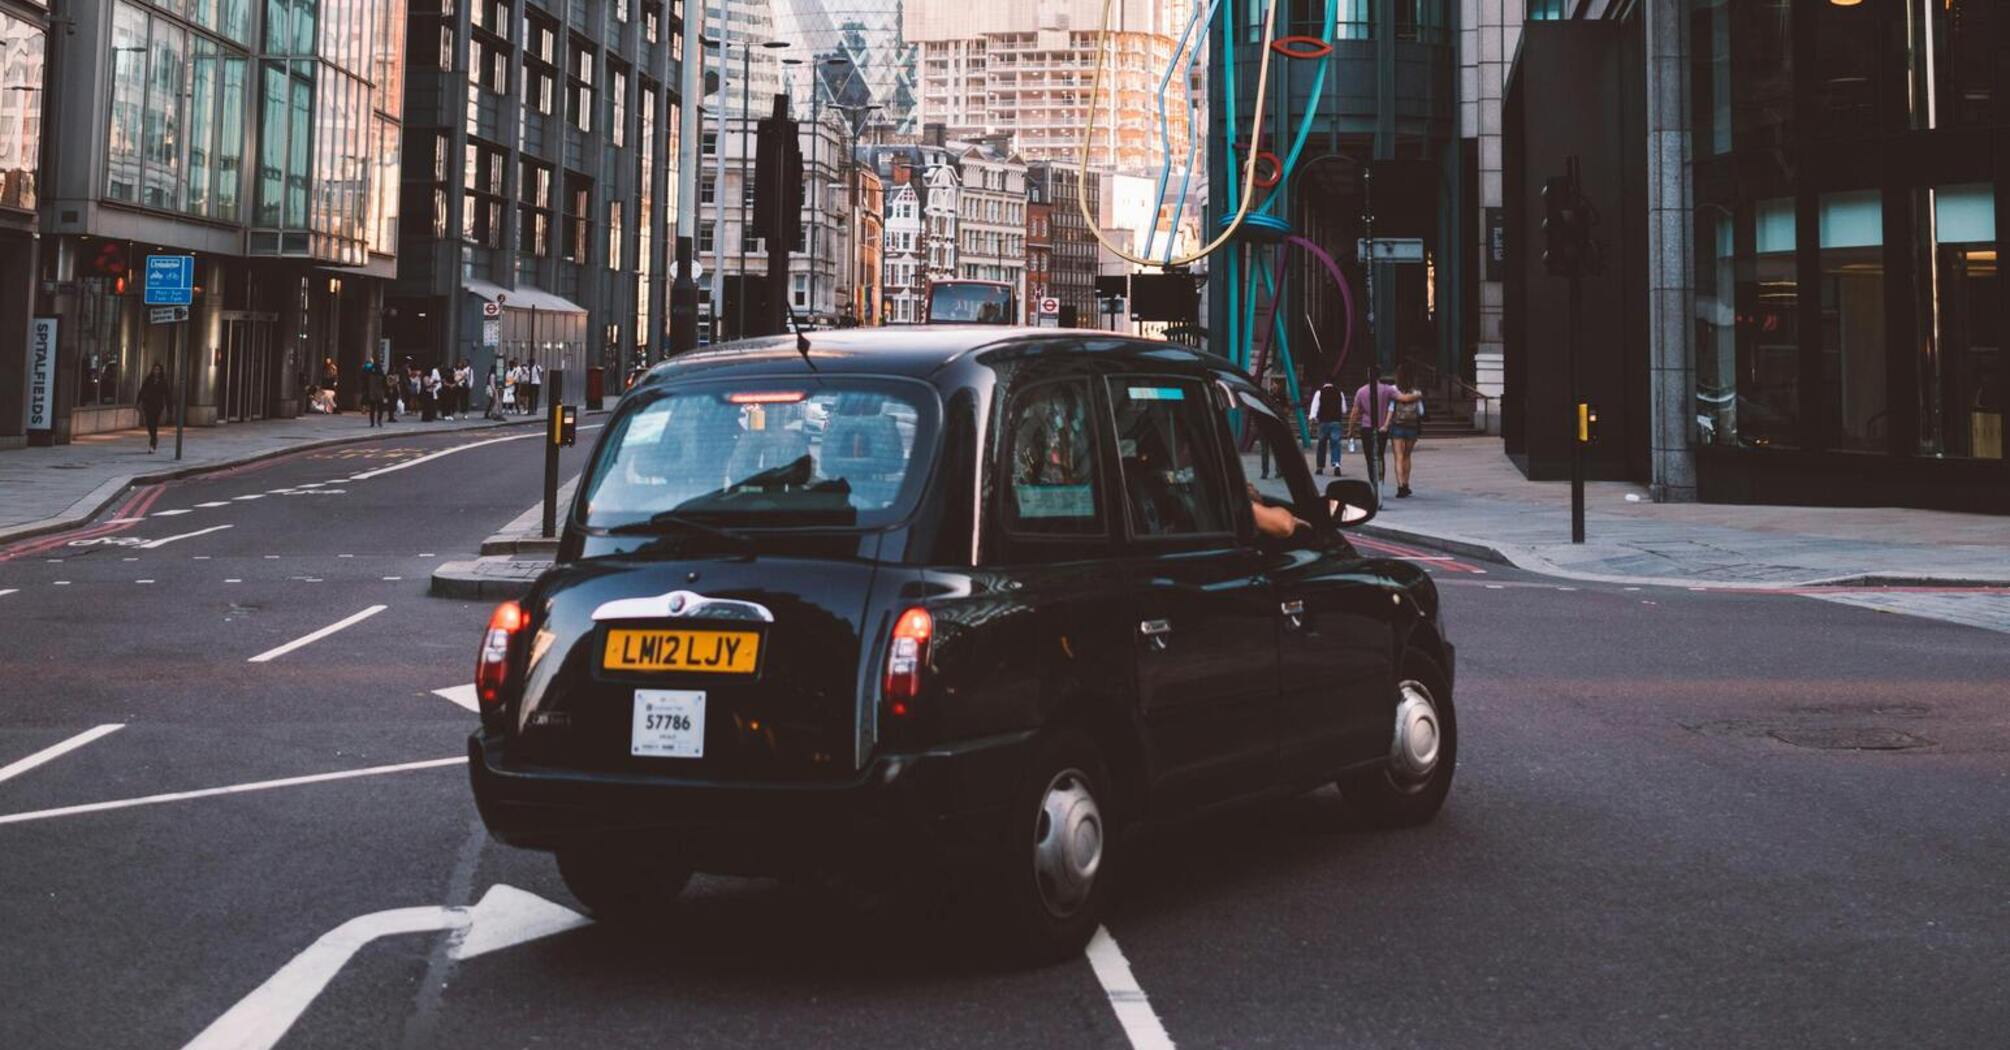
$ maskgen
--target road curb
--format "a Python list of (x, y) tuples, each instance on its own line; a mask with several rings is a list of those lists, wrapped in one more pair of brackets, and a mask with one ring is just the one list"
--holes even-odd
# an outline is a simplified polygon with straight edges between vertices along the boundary
[(1828, 588), (1926, 587), (1991, 588), (2010, 586), (2010, 577), (1978, 577), (1955, 575), (1861, 573), (1783, 581), (1743, 581), (1677, 577), (1655, 577), (1583, 572), (1565, 568), (1530, 550), (1513, 546), (1499, 547), (1459, 537), (1450, 537), (1368, 522), (1351, 530), (1369, 536), (1438, 550), (1455, 556), (1487, 560), (1543, 575), (1582, 582), (1724, 591), (1778, 592)]
[[(484, 558), (443, 563), (430, 577), (428, 595), (435, 597), (470, 600), (504, 600), (520, 598), (527, 593), (537, 574), (550, 567), (550, 562), (514, 562), (507, 558)], [(525, 569), (535, 567), (535, 573), (523, 576), (521, 568), (517, 573), (503, 574), (483, 571), (483, 565), (507, 564)]]
[[(378, 441), (407, 439), (411, 434), (402, 432), (322, 439), (189, 467), (112, 477), (58, 516), (0, 529), (0, 545), (71, 529), (87, 523), (133, 487), (174, 481), (249, 465), (302, 452)], [(539, 424), (542, 420), (509, 420), (432, 432), (450, 434)]]

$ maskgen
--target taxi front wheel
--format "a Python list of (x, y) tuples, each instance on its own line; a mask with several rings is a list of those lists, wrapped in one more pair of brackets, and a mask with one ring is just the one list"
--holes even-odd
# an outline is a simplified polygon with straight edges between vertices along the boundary
[(1385, 828), (1413, 827), (1430, 822), (1441, 809), (1449, 791), (1456, 764), (1458, 739), (1457, 722), (1449, 682), (1434, 661), (1414, 652), (1404, 659), (1396, 688), (1394, 726), (1389, 752), (1383, 762), (1342, 779), (1338, 785), (1345, 799), (1369, 822)]
[(666, 856), (601, 848), (574, 848), (557, 852), (559, 871), (570, 892), (600, 921), (648, 921), (664, 919), (671, 913), (676, 899), (691, 878), (691, 869)]

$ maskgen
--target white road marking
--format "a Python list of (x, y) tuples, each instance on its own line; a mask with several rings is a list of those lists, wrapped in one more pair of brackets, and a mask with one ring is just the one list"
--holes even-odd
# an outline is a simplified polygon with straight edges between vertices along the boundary
[(264, 494), (271, 495), (284, 495), (294, 491), (290, 488), (278, 488), (280, 489), (269, 490)]
[(229, 501), (210, 501), (196, 504), (197, 508), (207, 509), (227, 506)]
[(147, 578), (145, 579), (136, 579), (134, 582), (139, 585), (150, 585), (156, 583), (155, 579)]
[(71, 585), (71, 581), (67, 580), (58, 580), (53, 582), (53, 585), (58, 586), (66, 586)]
[(354, 475), (351, 480), (362, 481), (420, 465), (463, 451), (500, 443), (542, 436), (541, 430), (533, 432), (483, 440), (448, 448), (423, 456), (407, 460), (388, 466)]
[(382, 580), (389, 582), (402, 581), (402, 576), (384, 576)]
[(122, 728), (124, 723), (99, 725), (10, 764), (0, 768), (0, 782), (6, 781)]
[(475, 683), (470, 683), (465, 685), (433, 690), (434, 694), (472, 712), (479, 710)]
[(302, 483), (294, 487), (300, 489), (311, 489), (320, 487), (325, 483), (319, 482), (312, 482), (308, 483)]
[(122, 517), (107, 519), (100, 524), (125, 524), (136, 523), (144, 520), (144, 516), (133, 516), (129, 517)]
[(9, 589), (0, 589), (0, 598), (10, 594), (17, 593), (18, 589), (11, 588)]
[(235, 526), (228, 524), (224, 524), (191, 532), (159, 539), (141, 544), (141, 549), (155, 549), (176, 541), (204, 535), (231, 528)]
[(1086, 949), (1085, 954), (1106, 994), (1129, 1041), (1134, 1050), (1173, 1050), (1173, 1043), (1133, 975), (1129, 963), (1106, 928), (1099, 927)]
[(1487, 589), (1504, 589), (1505, 585), (1495, 584), (1486, 585)]
[[(136, 562), (141, 559), (135, 556), (131, 556), (127, 557), (123, 557), (121, 562)], [(145, 546), (144, 542), (141, 546)]]
[(388, 606), (379, 604), (371, 606), (355, 614), (280, 646), (250, 658), (247, 662), (261, 663), (270, 661), (349, 627), (385, 610)]
[(464, 765), (467, 760), (465, 755), (453, 757), (293, 777), (212, 788), (161, 794), (16, 813), (0, 814), (0, 825), (226, 795), (455, 765)]
[(216, 1020), (184, 1047), (190, 1050), (268, 1050), (278, 1042), (350, 960), (368, 944), (381, 937), (418, 933), (451, 932), (450, 960), (461, 961), (591, 924), (591, 918), (513, 886), (496, 884), (472, 907), (419, 906), (387, 910), (352, 918), (322, 936)]
[(60, 563), (65, 560), (62, 558), (48, 558), (44, 560), (49, 563)]
[(153, 512), (151, 516), (155, 517), (184, 515), (192, 512), (188, 509), (172, 509), (161, 511)]
[(226, 578), (223, 582), (227, 584), (237, 584), (243, 582), (241, 578)]
[(340, 554), (336, 557), (343, 559), (347, 559), (354, 558), (355, 555), (347, 553), (343, 553), (345, 554)]
[(211, 556), (203, 555), (199, 555), (195, 556), (192, 556), (192, 560), (211, 560)]
[(281, 555), (268, 554), (263, 556), (265, 560), (278, 560)]
[(265, 493), (255, 493), (233, 497), (233, 501), (249, 501), (264, 498)]

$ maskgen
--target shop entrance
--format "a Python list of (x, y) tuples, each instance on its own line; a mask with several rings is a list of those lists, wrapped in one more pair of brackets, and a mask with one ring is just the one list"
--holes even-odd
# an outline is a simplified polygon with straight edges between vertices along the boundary
[(273, 315), (240, 311), (227, 311), (222, 314), (223, 339), (219, 395), (219, 415), (223, 422), (242, 422), (266, 418), (269, 414), (275, 383), (272, 357), (274, 320)]

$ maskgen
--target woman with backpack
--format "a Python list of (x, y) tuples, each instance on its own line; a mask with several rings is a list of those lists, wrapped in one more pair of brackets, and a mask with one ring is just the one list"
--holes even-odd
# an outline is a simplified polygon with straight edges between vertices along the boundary
[(1398, 365), (1394, 381), (1395, 391), (1383, 428), (1394, 455), (1397, 488), (1396, 497), (1407, 498), (1412, 494), (1411, 485), (1413, 451), (1421, 435), (1424, 396), (1416, 382), (1414, 366), (1407, 360)]

